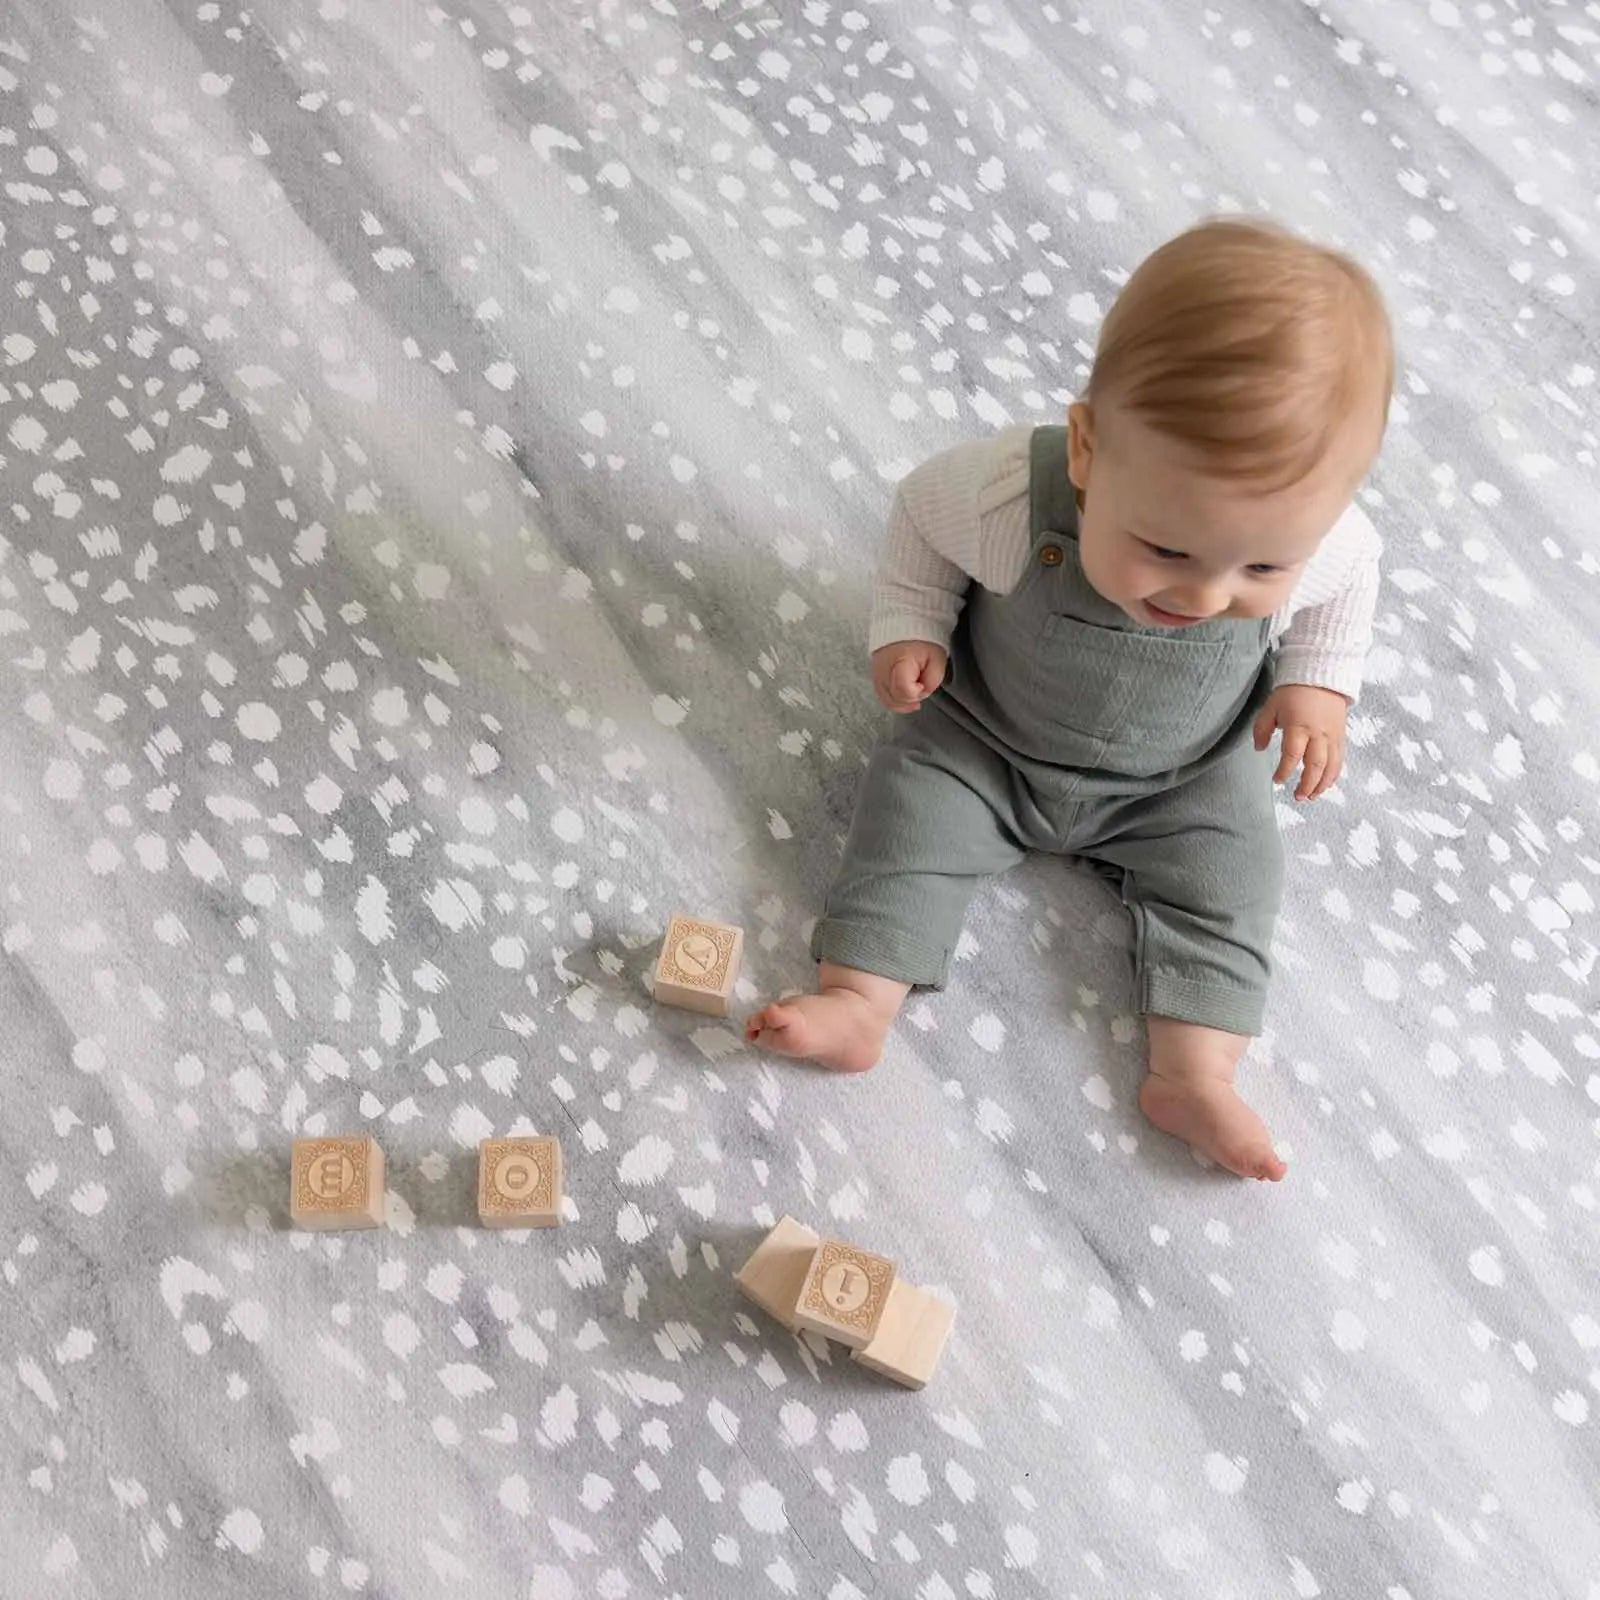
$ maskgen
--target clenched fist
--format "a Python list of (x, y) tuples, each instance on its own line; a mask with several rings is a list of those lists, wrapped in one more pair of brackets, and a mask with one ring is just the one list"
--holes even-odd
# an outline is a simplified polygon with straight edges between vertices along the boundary
[(878, 699), (889, 710), (899, 713), (913, 713), (940, 685), (944, 679), (948, 657), (945, 649), (930, 641), (910, 640), (887, 645), (874, 652), (872, 658), (873, 683)]

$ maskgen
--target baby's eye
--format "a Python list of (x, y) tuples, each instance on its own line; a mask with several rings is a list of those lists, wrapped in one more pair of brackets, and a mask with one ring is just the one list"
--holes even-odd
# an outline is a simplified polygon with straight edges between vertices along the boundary
[(1170, 548), (1151, 545), (1148, 547), (1158, 559), (1169, 561), (1176, 561), (1186, 559), (1186, 553)]
[(1267, 563), (1255, 563), (1248, 566), (1247, 571), (1254, 576), (1265, 576), (1277, 574), (1283, 570), (1280, 566)]

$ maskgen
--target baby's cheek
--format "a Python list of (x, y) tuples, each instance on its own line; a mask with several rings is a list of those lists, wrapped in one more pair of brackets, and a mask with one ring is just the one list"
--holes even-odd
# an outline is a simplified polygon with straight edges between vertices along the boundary
[(1262, 619), (1273, 616), (1289, 598), (1290, 586), (1276, 586), (1264, 591), (1259, 589), (1245, 597), (1239, 613), (1249, 618)]
[(1082, 553), (1084, 573), (1093, 587), (1104, 597), (1118, 603), (1140, 597), (1151, 591), (1148, 587), (1140, 588), (1140, 575), (1136, 564), (1105, 557), (1102, 553), (1086, 548)]

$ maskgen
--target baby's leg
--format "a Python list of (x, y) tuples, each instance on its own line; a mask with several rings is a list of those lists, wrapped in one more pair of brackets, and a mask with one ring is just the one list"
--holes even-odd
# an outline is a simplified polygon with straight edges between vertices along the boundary
[(818, 993), (770, 1004), (751, 1016), (746, 1023), (746, 1038), (760, 1048), (788, 1056), (813, 1060), (833, 1070), (852, 1073), (867, 1070), (879, 1061), (887, 1031), (912, 985), (825, 961), (820, 965)]
[(1288, 1170), (1276, 1154), (1265, 1124), (1234, 1089), (1234, 1072), (1248, 1042), (1245, 1037), (1192, 1023), (1154, 1016), (1147, 1018), (1150, 1044), (1149, 1069), (1139, 1094), (1140, 1109), (1155, 1126), (1183, 1140), (1202, 1155), (1240, 1175), (1278, 1182)]
[(912, 986), (942, 984), (971, 895), (985, 877), (1014, 865), (1024, 852), (998, 809), (1009, 789), (1009, 771), (1000, 757), (954, 722), (932, 701), (897, 726), (893, 739), (875, 749), (859, 792), (845, 853), (812, 940), (812, 953), (821, 964), (817, 994), (764, 1007), (747, 1021), (746, 1037), (763, 1048), (816, 1060), (837, 1071), (861, 1071), (876, 1064), (889, 1026)]
[(1250, 1036), (1259, 1033), (1270, 968), (1270, 942), (1281, 892), (1282, 852), (1273, 814), (1270, 764), (1247, 744), (1178, 788), (1114, 804), (1102, 820), (1102, 838), (1089, 853), (1121, 870), (1124, 899), (1135, 919), (1138, 1008), (1149, 1020), (1149, 1074), (1140, 1092), (1140, 1107), (1156, 1126), (1185, 1140), (1202, 1154), (1241, 1175), (1276, 1180), (1287, 1170), (1274, 1153), (1265, 1127), (1233, 1089), (1234, 1073)]

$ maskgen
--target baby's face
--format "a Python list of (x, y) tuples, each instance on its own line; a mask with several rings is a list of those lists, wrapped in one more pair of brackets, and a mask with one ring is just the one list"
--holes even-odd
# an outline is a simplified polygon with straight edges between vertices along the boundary
[(1112, 426), (1096, 428), (1086, 406), (1072, 407), (1069, 467), (1083, 498), (1079, 536), (1083, 571), (1094, 588), (1141, 625), (1180, 628), (1214, 618), (1267, 618), (1285, 602), (1304, 567), (1347, 504), (1369, 463), (1366, 448), (1335, 448), (1309, 477), (1290, 488), (1271, 491), (1198, 473), (1191, 453), (1129, 415), (1116, 416)]

